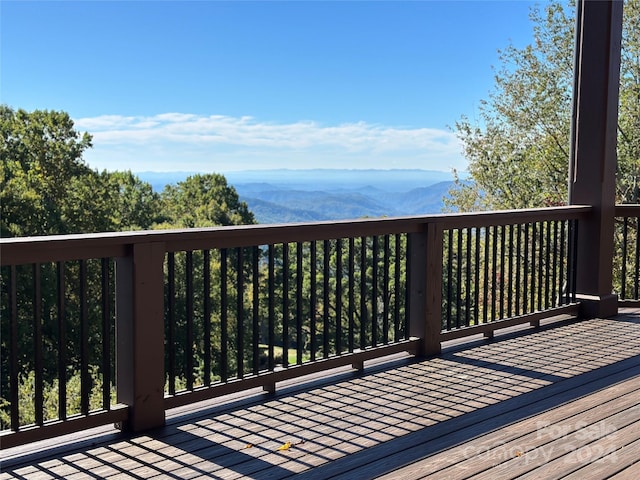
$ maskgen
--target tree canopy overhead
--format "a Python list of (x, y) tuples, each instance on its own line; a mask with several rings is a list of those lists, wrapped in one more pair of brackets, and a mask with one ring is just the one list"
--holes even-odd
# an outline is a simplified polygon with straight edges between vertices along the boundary
[[(500, 65), (496, 70), (494, 87), (487, 100), (481, 101), (479, 117), (475, 122), (464, 116), (455, 124), (455, 130), (463, 145), (464, 154), (469, 162), (469, 179), (458, 179), (445, 203), (449, 209), (464, 211), (540, 207), (566, 204), (572, 106), (575, 8), (555, 0), (541, 8), (533, 7), (530, 16), (533, 25), (534, 41), (522, 49), (511, 45), (500, 52)], [(624, 16), (618, 133), (617, 201), (623, 203), (637, 203), (640, 192), (640, 0), (625, 0)]]

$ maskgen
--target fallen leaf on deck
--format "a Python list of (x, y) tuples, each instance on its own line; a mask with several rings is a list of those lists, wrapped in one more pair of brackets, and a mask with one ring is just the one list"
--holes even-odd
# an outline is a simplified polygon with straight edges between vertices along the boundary
[(524, 454), (520, 451), (516, 451), (515, 454), (518, 457), (522, 456)]
[(292, 445), (292, 443), (288, 441), (278, 448), (279, 451), (282, 451), (290, 449)]
[(249, 443), (243, 448), (247, 449), (245, 448), (252, 448), (253, 446), (253, 444)]

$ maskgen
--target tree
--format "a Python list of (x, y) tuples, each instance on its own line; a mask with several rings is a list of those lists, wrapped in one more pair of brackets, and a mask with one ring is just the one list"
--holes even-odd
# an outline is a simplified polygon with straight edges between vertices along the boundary
[(62, 112), (37, 110), (31, 113), (21, 109), (16, 111), (2, 104), (0, 113), (0, 236), (19, 236), (64, 233), (66, 229), (59, 205), (65, 202), (69, 186), (74, 179), (88, 174), (91, 170), (82, 161), (82, 152), (91, 146), (91, 136), (87, 133), (81, 134), (74, 129), (73, 122), (67, 113)]
[(250, 224), (256, 223), (253, 215), (249, 210), (245, 202), (241, 202), (235, 188), (228, 185), (225, 176), (218, 174), (196, 174), (177, 184), (167, 186), (161, 195), (163, 207), (163, 211), (167, 216), (168, 223), (174, 227), (189, 228), (215, 226)]
[(619, 117), (618, 126), (619, 130), (618, 141), (618, 181), (619, 199), (626, 203), (640, 203), (640, 197), (639, 173), (640, 167), (640, 0), (627, 0), (624, 5), (623, 43), (622, 49)]
[(36, 110), (30, 113), (23, 110), (14, 110), (6, 106), (0, 106), (0, 157), (0, 235), (4, 237), (144, 229), (162, 220), (159, 210), (159, 197), (148, 183), (142, 181), (130, 172), (99, 172), (90, 168), (82, 158), (83, 152), (91, 146), (91, 136), (87, 133), (82, 134), (74, 129), (74, 123), (66, 112)]
[[(537, 7), (532, 9), (530, 17), (533, 24), (534, 43), (521, 49), (511, 45), (499, 53), (501, 65), (495, 76), (495, 86), (488, 99), (481, 102), (479, 124), (474, 124), (464, 116), (454, 126), (469, 164), (469, 179), (458, 178), (446, 202), (448, 209), (464, 211), (550, 206), (566, 204), (572, 98), (574, 28), (575, 8), (553, 0), (541, 11)], [(620, 93), (618, 149), (617, 202), (635, 202), (639, 197), (640, 162), (640, 0), (625, 0)]]
[(103, 176), (103, 181), (107, 186), (110, 197), (109, 201), (113, 206), (110, 213), (111, 217), (110, 221), (113, 229), (118, 231), (148, 229), (154, 225), (165, 220), (165, 216), (161, 210), (160, 195), (153, 191), (152, 186), (129, 171), (108, 172), (104, 171), (99, 175)]

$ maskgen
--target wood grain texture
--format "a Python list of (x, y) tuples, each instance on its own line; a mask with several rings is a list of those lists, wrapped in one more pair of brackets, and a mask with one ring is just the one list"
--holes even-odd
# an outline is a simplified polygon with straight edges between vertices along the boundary
[[(15, 455), (5, 449), (0, 479), (73, 478), (215, 478), (230, 479), (243, 478), (276, 479), (292, 477), (325, 479), (522, 478), (638, 478), (640, 437), (640, 313), (636, 310), (614, 319), (597, 319), (546, 326), (446, 350), (438, 358), (397, 360), (391, 365), (366, 366), (363, 373), (342, 374), (329, 380), (291, 386), (276, 395), (258, 394), (226, 404), (218, 399), (201, 410), (168, 417), (166, 426), (149, 432), (96, 438), (90, 443), (61, 445), (49, 441), (38, 453)], [(289, 449), (278, 450), (289, 441)]]

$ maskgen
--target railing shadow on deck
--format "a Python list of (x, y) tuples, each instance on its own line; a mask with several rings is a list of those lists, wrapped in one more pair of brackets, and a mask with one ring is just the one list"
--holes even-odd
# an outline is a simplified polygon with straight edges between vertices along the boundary
[[(1, 325), (8, 338), (3, 359), (9, 374), (0, 385), (5, 400), (2, 441), (3, 448), (112, 422), (137, 432), (164, 424), (167, 409), (258, 386), (271, 390), (286, 379), (349, 364), (358, 369), (369, 359), (402, 351), (426, 355), (439, 354), (442, 341), (476, 333), (492, 334), (494, 330), (518, 323), (538, 324), (542, 318), (579, 311), (575, 288), (578, 224), (592, 213), (588, 206), (348, 221), (332, 223), (230, 227), (177, 231), (160, 231), (2, 239)], [(67, 395), (72, 382), (80, 383), (80, 406), (70, 406)], [(45, 408), (45, 389), (58, 382), (56, 405)], [(27, 399), (25, 382), (29, 374), (34, 378), (33, 404)]]
[[(303, 386), (297, 385), (281, 390), (277, 394), (208, 409), (173, 419), (167, 427), (136, 435), (128, 435), (101, 445), (101, 439), (72, 453), (62, 450), (42, 460), (36, 456), (12, 460), (2, 468), (8, 473), (21, 471), (27, 463), (50, 474), (72, 467), (82, 472), (83, 461), (91, 464), (102, 463), (106, 472), (117, 473), (123, 461), (130, 462), (129, 474), (140, 478), (160, 473), (173, 478), (200, 473), (210, 475), (226, 469), (243, 476), (258, 474), (274, 478), (286, 477), (298, 472), (309, 478), (323, 478), (365, 467), (367, 471), (383, 474), (489, 432), (579, 398), (637, 375), (640, 358), (640, 332), (637, 317), (579, 322), (560, 322), (509, 334), (444, 351), (442, 355), (428, 360), (398, 360), (390, 366), (380, 365), (361, 374), (344, 373)], [(279, 452), (278, 447), (288, 440), (295, 443), (290, 452)], [(588, 353), (589, 345), (597, 338), (600, 342), (599, 352)], [(567, 352), (568, 338), (573, 338), (573, 354)]]

